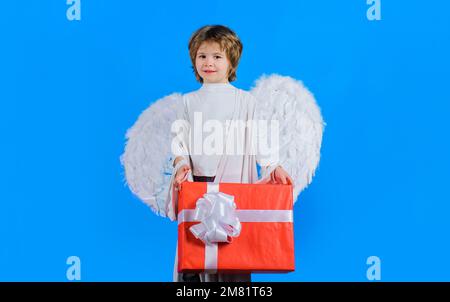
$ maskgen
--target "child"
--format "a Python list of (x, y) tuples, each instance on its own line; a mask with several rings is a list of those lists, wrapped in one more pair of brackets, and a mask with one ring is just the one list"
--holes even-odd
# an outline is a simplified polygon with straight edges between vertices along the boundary
[[(262, 177), (273, 183), (284, 184), (293, 183), (289, 175), (278, 163), (274, 156), (263, 156), (247, 152), (243, 154), (228, 154), (227, 152), (212, 154), (203, 150), (196, 152), (204, 146), (203, 141), (192, 141), (192, 126), (200, 116), (204, 124), (208, 121), (218, 121), (226, 128), (226, 121), (241, 121), (246, 122), (255, 118), (255, 112), (256, 100), (250, 93), (237, 88), (230, 84), (236, 77), (236, 73), (243, 47), (241, 42), (236, 34), (225, 26), (216, 25), (202, 27), (193, 34), (189, 42), (189, 53), (196, 78), (202, 85), (199, 90), (188, 93), (183, 96), (183, 108), (179, 108), (177, 117), (185, 122), (173, 140), (172, 151), (176, 157), (173, 163), (174, 168), (171, 180), (167, 202), (167, 213), (170, 218), (176, 219), (177, 199), (176, 191), (180, 188), (181, 183), (187, 180), (208, 182), (253, 183), (258, 181), (256, 162), (260, 165)], [(251, 281), (251, 274), (210, 274), (206, 273), (196, 274), (177, 273), (177, 259), (176, 255), (174, 273), (174, 281)], [(244, 146), (244, 150), (249, 150), (251, 138), (247, 130), (243, 136), (237, 136), (238, 143)], [(228, 138), (225, 133), (223, 140), (224, 150)]]

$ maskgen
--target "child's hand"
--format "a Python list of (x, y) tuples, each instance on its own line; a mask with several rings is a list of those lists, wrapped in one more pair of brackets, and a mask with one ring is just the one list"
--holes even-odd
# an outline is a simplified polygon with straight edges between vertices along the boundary
[(271, 183), (276, 184), (293, 184), (293, 182), (291, 178), (287, 172), (280, 166), (278, 166), (271, 174)]
[(181, 187), (181, 183), (185, 181), (190, 170), (190, 169), (189, 165), (182, 165), (178, 170), (175, 176), (174, 182), (174, 186), (176, 190), (179, 190)]

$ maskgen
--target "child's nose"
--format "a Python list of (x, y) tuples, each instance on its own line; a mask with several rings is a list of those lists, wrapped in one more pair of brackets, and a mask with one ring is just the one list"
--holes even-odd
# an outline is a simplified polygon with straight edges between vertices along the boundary
[(207, 58), (205, 64), (206, 62), (207, 67), (208, 66), (212, 65), (213, 60), (211, 58)]

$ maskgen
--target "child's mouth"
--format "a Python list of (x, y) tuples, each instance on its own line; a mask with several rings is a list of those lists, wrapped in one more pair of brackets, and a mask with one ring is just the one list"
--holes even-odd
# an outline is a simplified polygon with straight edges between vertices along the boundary
[(203, 71), (206, 73), (214, 73), (216, 71)]

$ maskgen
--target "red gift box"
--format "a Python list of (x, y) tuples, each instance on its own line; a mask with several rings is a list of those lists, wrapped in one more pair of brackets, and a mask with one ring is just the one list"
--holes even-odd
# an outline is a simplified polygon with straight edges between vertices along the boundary
[[(178, 272), (240, 273), (261, 272), (288, 272), (295, 270), (294, 251), (293, 220), (293, 198), (292, 185), (223, 183), (217, 184), (201, 182), (183, 182), (179, 192), (178, 207)], [(209, 244), (197, 238), (190, 230), (192, 226), (200, 223), (194, 214), (198, 200), (202, 198), (204, 194), (219, 191), (233, 197), (236, 208), (235, 212), (241, 224), (240, 236), (233, 238), (231, 243), (223, 242)]]

